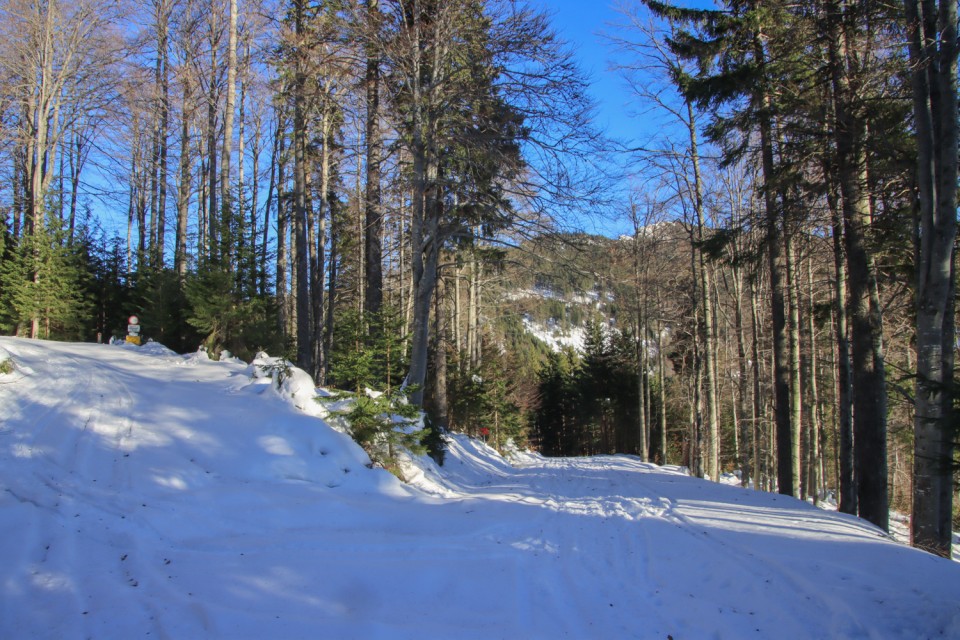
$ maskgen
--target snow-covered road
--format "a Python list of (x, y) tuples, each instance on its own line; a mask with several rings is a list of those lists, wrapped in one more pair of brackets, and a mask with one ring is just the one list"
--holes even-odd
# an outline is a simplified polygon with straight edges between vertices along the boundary
[(0, 339), (0, 361), (11, 356), (17, 369), (0, 381), (0, 638), (773, 638), (960, 638), (960, 566), (895, 543), (867, 523), (783, 497), (709, 483), (624, 456), (553, 460), (522, 452), (506, 460), (480, 443), (456, 436), (442, 469), (425, 460), (410, 461), (407, 486), (383, 471), (368, 469), (364, 452), (318, 418), (318, 406), (302, 412), (245, 364), (179, 356), (152, 345), (136, 348)]

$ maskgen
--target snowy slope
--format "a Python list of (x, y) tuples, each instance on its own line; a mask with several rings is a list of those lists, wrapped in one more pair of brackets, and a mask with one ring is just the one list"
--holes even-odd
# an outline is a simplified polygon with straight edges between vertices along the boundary
[(561, 352), (565, 347), (583, 354), (586, 336), (583, 327), (572, 327), (564, 330), (555, 324), (544, 326), (536, 323), (524, 316), (522, 321), (525, 331), (544, 343), (554, 352)]
[(409, 463), (410, 486), (366, 465), (367, 457), (349, 438), (298, 408), (246, 365), (176, 355), (152, 345), (145, 349), (0, 339), (0, 360), (10, 354), (18, 369), (0, 378), (0, 638), (668, 638), (960, 638), (960, 566), (895, 543), (868, 524), (787, 498), (700, 481), (623, 456), (563, 460), (518, 453), (508, 462), (480, 443), (456, 437), (442, 469), (420, 459)]

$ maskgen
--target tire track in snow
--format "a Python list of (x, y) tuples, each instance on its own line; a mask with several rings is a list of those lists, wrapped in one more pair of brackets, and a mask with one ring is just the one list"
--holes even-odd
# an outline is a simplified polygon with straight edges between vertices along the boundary
[[(517, 468), (512, 475), (499, 477), (498, 497), (508, 502), (541, 507), (540, 515), (526, 521), (525, 531), (538, 530), (543, 538), (535, 549), (533, 536), (518, 543), (529, 552), (551, 553), (553, 560), (546, 571), (542, 562), (537, 566), (538, 584), (527, 584), (523, 600), (533, 611), (555, 623), (560, 619), (570, 637), (589, 637), (599, 628), (609, 628), (613, 621), (620, 626), (619, 637), (643, 637), (641, 621), (654, 614), (654, 592), (646, 593), (637, 582), (637, 576), (646, 571), (646, 556), (637, 545), (637, 521), (657, 513), (659, 508), (647, 501), (606, 494), (606, 485), (616, 486), (609, 478), (610, 470), (604, 467), (583, 468), (581, 460), (574, 464), (569, 459), (539, 458), (536, 463)], [(578, 591), (584, 574), (602, 576), (591, 584), (603, 586), (603, 591), (570, 601), (567, 594)]]
[[(78, 556), (73, 537), (59, 535), (62, 530), (77, 527), (82, 511), (73, 499), (71, 487), (77, 480), (76, 462), (80, 455), (92, 415), (83, 409), (92, 384), (92, 377), (79, 375), (78, 359), (65, 355), (57, 364), (69, 364), (54, 371), (37, 345), (23, 341), (9, 349), (25, 375), (17, 383), (44, 389), (41, 399), (31, 401), (20, 414), (8, 417), (19, 440), (7, 450), (10, 465), (23, 467), (23, 472), (8, 474), (8, 482), (16, 483), (16, 478), (34, 478), (39, 482), (30, 482), (20, 487), (8, 488), (8, 492), (34, 507), (24, 516), (27, 526), (7, 537), (4, 543), (21, 547), (14, 571), (31, 590), (39, 612), (45, 609), (60, 611), (61, 615), (48, 622), (55, 628), (63, 620), (73, 618), (74, 627), (84, 607), (77, 591), (68, 581), (66, 568), (71, 566)], [(8, 612), (12, 619), (21, 619), (36, 614), (14, 611)], [(25, 416), (32, 416), (32, 424), (25, 423)]]
[[(147, 599), (136, 594), (143, 591), (138, 527), (131, 518), (138, 503), (132, 498), (129, 447), (134, 427), (129, 417), (136, 400), (123, 374), (113, 370), (117, 363), (137, 368), (136, 355), (114, 350), (108, 360), (65, 352), (54, 342), (39, 347), (25, 341), (16, 345), (14, 357), (27, 363), (28, 374), (20, 383), (34, 385), (49, 402), (33, 401), (23, 413), (34, 418), (34, 425), (19, 424), (15, 430), (22, 439), (12, 454), (36, 481), (27, 486), (47, 488), (45, 494), (20, 497), (38, 507), (28, 516), (29, 527), (17, 538), (25, 544), (18, 573), (25, 576), (22, 581), (37, 590), (36, 602), (56, 600), (60, 603), (37, 608), (62, 612), (58, 619), (49, 621), (48, 627), (64, 631), (63, 636), (99, 637), (110, 619), (108, 606), (141, 609), (145, 628), (152, 627), (148, 620), (157, 618)], [(62, 577), (74, 572), (80, 566), (85, 573), (103, 578), (90, 584), (67, 584)], [(117, 593), (110, 583), (120, 583), (131, 594), (119, 601), (104, 594)], [(45, 351), (58, 351), (54, 369)], [(63, 529), (74, 530), (70, 535), (62, 535)], [(102, 351), (110, 346), (89, 346)], [(10, 612), (19, 619), (24, 612)], [(71, 344), (73, 351), (84, 346)]]
[(658, 508), (649, 501), (621, 495), (610, 465), (591, 460), (584, 466), (582, 460), (556, 459), (548, 462), (556, 474), (555, 481), (564, 480), (561, 485), (552, 489), (560, 505), (560, 514), (583, 519), (584, 525), (577, 527), (558, 525), (557, 530), (571, 535), (565, 546), (577, 550), (578, 567), (570, 572), (568, 579), (571, 584), (584, 574), (598, 576), (594, 583), (605, 587), (591, 608), (582, 607), (581, 615), (587, 622), (582, 632), (590, 634), (592, 624), (598, 617), (611, 618), (603, 623), (608, 628), (615, 620), (620, 626), (619, 636), (625, 638), (652, 637), (658, 616), (656, 590), (643, 576), (649, 573), (650, 561), (649, 554), (641, 544), (644, 521), (658, 515)]
[[(800, 593), (809, 600), (816, 593), (819, 610), (831, 613), (821, 618), (831, 624), (823, 630), (825, 636), (862, 637), (867, 633), (857, 620), (859, 614), (839, 599), (820, 596), (822, 586), (805, 579), (768, 552), (761, 557), (742, 542), (744, 533), (719, 529), (684, 513), (684, 506), (673, 499), (655, 494), (639, 482), (635, 485), (637, 492), (659, 502), (662, 507), (661, 518), (675, 526), (675, 533), (686, 540), (684, 555), (703, 559), (709, 562), (703, 575), (704, 583), (720, 580), (720, 586), (707, 590), (719, 593), (731, 593), (725, 612), (757, 619), (756, 632), (765, 638), (773, 635), (798, 636), (808, 632), (811, 624), (809, 619), (800, 615), (791, 604)], [(762, 617), (749, 609), (752, 601), (781, 602), (785, 605), (776, 612), (765, 611)], [(677, 581), (677, 572), (667, 569), (660, 580), (664, 583)], [(697, 601), (696, 593), (690, 592), (691, 601)], [(769, 620), (770, 626), (763, 628), (763, 619)], [(779, 596), (771, 598), (770, 590), (778, 592)], [(703, 604), (691, 602), (698, 609)], [(699, 633), (707, 630), (694, 629)]]
[[(569, 575), (588, 573), (607, 576), (597, 584), (619, 585), (634, 598), (628, 605), (632, 616), (645, 621), (645, 628), (623, 628), (624, 637), (703, 635), (723, 631), (700, 626), (699, 620), (715, 619), (716, 609), (730, 616), (731, 625), (723, 637), (748, 632), (802, 634), (811, 622), (799, 616), (790, 605), (796, 595), (817, 593), (817, 585), (799, 579), (787, 566), (768, 560), (758, 565), (756, 554), (734, 541), (738, 534), (709, 533), (699, 521), (686, 515), (677, 503), (646, 488), (641, 478), (653, 468), (626, 457), (587, 459), (544, 458), (541, 465), (524, 467), (531, 486), (549, 495), (546, 503), (556, 509), (560, 518), (564, 514), (583, 517), (597, 526), (572, 527), (561, 525), (550, 528), (568, 535), (558, 546), (577, 552), (569, 555), (581, 565)], [(680, 622), (670, 617), (664, 618), (658, 606), (670, 589), (682, 588), (677, 575), (699, 575), (686, 568), (698, 559), (703, 563), (703, 573), (687, 583), (690, 615)], [(863, 633), (854, 613), (842, 603), (837, 604), (821, 598), (822, 609), (831, 612), (834, 621), (831, 629), (855, 636)], [(771, 588), (781, 594), (782, 610), (763, 612), (750, 611), (751, 594), (756, 600), (767, 601)], [(719, 602), (703, 602), (701, 593), (731, 594)], [(614, 610), (620, 595), (615, 587), (605, 592)], [(597, 610), (579, 606), (578, 619), (598, 615)], [(599, 567), (593, 558), (618, 558)], [(764, 629), (762, 620), (771, 624)]]

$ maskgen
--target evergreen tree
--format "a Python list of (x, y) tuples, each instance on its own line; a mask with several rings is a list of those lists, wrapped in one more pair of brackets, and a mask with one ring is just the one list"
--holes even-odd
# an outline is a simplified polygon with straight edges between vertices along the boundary
[(38, 338), (83, 339), (90, 309), (86, 288), (86, 271), (80, 245), (66, 243), (64, 231), (52, 222), (33, 229), (32, 233), (23, 235), (11, 255), (0, 267), (0, 309), (4, 315), (0, 322), (5, 330)]
[(451, 427), (475, 437), (481, 436), (499, 450), (510, 440), (519, 445), (524, 444), (526, 440), (519, 408), (513, 398), (515, 381), (511, 380), (504, 356), (495, 348), (487, 348), (477, 369), (457, 369), (449, 382), (451, 402)]
[(548, 354), (544, 365), (538, 374), (538, 392), (537, 407), (532, 416), (532, 431), (540, 451), (546, 455), (555, 456), (578, 455), (577, 444), (579, 434), (578, 407), (580, 396), (576, 380), (573, 374), (575, 357), (572, 351), (567, 351), (563, 354), (554, 352)]
[(174, 269), (149, 267), (137, 273), (133, 276), (135, 308), (139, 318), (143, 338), (157, 341), (178, 352), (194, 351), (203, 338), (197, 327), (188, 324), (186, 316), (190, 308), (183, 284), (178, 273)]
[(102, 231), (94, 231), (82, 226), (77, 243), (83, 247), (89, 274), (87, 285), (92, 314), (89, 320), (91, 338), (98, 337), (102, 342), (107, 342), (112, 338), (125, 335), (128, 316), (138, 308), (132, 301), (131, 290), (126, 277), (127, 270), (123, 241), (116, 235), (107, 241)]
[[(784, 76), (784, 67), (795, 60), (789, 51), (770, 52), (770, 47), (788, 41), (783, 37), (792, 23), (791, 16), (780, 2), (762, 4), (749, 0), (731, 2), (728, 10), (687, 10), (652, 0), (644, 1), (659, 16), (687, 23), (691, 28), (677, 33), (670, 43), (672, 50), (682, 58), (696, 62), (696, 75), (680, 74), (677, 80), (685, 96), (700, 108), (713, 108), (712, 137), (719, 142), (733, 143), (733, 154), (748, 150), (743, 146), (759, 134), (759, 155), (761, 160), (765, 213), (766, 245), (771, 283), (774, 348), (774, 384), (778, 482), (780, 493), (798, 494), (798, 472), (793, 455), (799, 427), (796, 420), (799, 403), (793, 378), (788, 330), (786, 242), (790, 231), (783, 199), (782, 167), (775, 163), (777, 143), (780, 139), (775, 116), (780, 105), (775, 102), (777, 80)], [(730, 112), (720, 109), (729, 105), (735, 106)], [(739, 137), (727, 135), (737, 131), (743, 132)]]
[(615, 401), (615, 411), (613, 419), (614, 435), (614, 450), (619, 453), (641, 454), (642, 440), (640, 430), (644, 428), (640, 411), (639, 394), (643, 384), (647, 384), (645, 380), (639, 382), (638, 377), (647, 375), (645, 371), (640, 371), (636, 357), (637, 340), (632, 332), (616, 332), (611, 337), (611, 346), (613, 371), (610, 383), (611, 394)]
[(349, 409), (337, 412), (347, 420), (351, 434), (355, 440), (368, 454), (374, 464), (378, 464), (389, 470), (402, 479), (402, 475), (397, 464), (398, 449), (404, 449), (416, 454), (427, 454), (427, 447), (420, 443), (425, 434), (414, 428), (415, 421), (419, 414), (418, 408), (408, 402), (405, 393), (398, 389), (390, 393), (357, 393), (353, 398)]
[(588, 454), (601, 453), (612, 453), (614, 404), (613, 383), (615, 368), (609, 335), (605, 327), (598, 320), (591, 320), (587, 325), (585, 331), (584, 353), (576, 375), (583, 399), (579, 406), (582, 430), (579, 448)]
[(286, 355), (282, 337), (277, 330), (277, 309), (272, 299), (266, 296), (240, 297), (233, 286), (235, 275), (213, 263), (202, 266), (187, 278), (184, 291), (189, 307), (186, 313), (186, 322), (199, 332), (200, 345), (216, 358), (223, 348), (244, 359), (251, 359), (259, 350)]
[(337, 321), (337, 331), (331, 355), (331, 366), (330, 381), (336, 387), (358, 392), (368, 389), (383, 390), (390, 393), (400, 385), (407, 366), (405, 343), (401, 330), (402, 318), (398, 311), (384, 305), (379, 313), (360, 313), (353, 309), (345, 310)]

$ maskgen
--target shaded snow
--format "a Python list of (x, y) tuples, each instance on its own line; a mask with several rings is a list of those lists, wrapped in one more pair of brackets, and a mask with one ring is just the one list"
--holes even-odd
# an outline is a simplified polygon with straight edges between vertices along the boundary
[(960, 566), (904, 546), (857, 518), (820, 510), (791, 498), (706, 482), (626, 456), (559, 459), (515, 451), (507, 460), (478, 441), (453, 436), (445, 466), (420, 458), (405, 461), (406, 486), (382, 470), (368, 468), (368, 457), (349, 437), (325, 424), (298, 374), (279, 381), (270, 368), (210, 360), (201, 354), (178, 356), (156, 345), (142, 348), (0, 339), (0, 360), (9, 352), (17, 370), (0, 376), (0, 627), (1, 638), (585, 638), (960, 638)]

